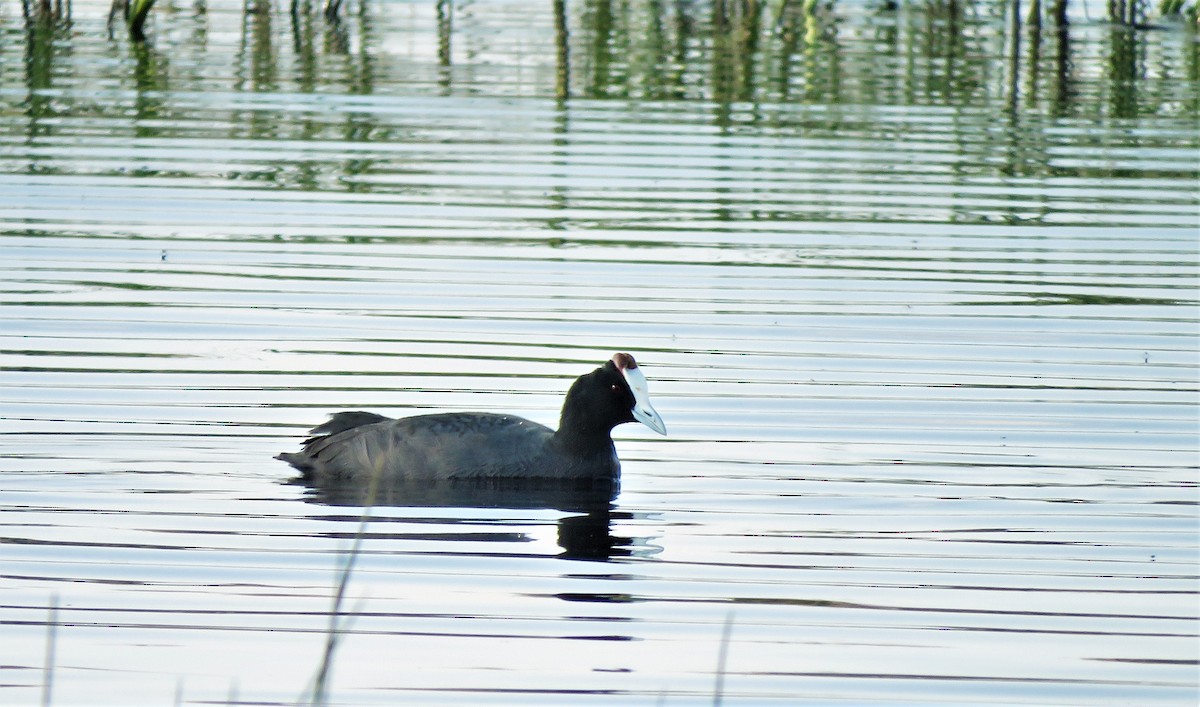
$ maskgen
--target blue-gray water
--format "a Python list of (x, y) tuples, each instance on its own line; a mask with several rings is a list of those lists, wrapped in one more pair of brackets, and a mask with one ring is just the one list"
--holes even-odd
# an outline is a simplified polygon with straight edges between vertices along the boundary
[(397, 497), (374, 509), (350, 583), (329, 696), (331, 704), (712, 704), (874, 703), (1192, 704), (1198, 698), (1197, 379), (1198, 82), (1195, 36), (1175, 25), (1133, 33), (1098, 23), (1102, 7), (1077, 8), (1068, 39), (1023, 30), (1015, 64), (1001, 9), (967, 4), (961, 16), (847, 3), (779, 23), (764, 15), (753, 45), (718, 27), (711, 5), (568, 3), (563, 36), (549, 3), (372, 2), (332, 29), (308, 14), (295, 27), (285, 8), (245, 15), (240, 3), (164, 4), (153, 11), (148, 52), (104, 37), (105, 2), (76, 2), (72, 22), (26, 25), (14, 3), (0, 9), (0, 703), (38, 703), (51, 644), (53, 704), (294, 703), (314, 676), (324, 644), (338, 565), (351, 546), (362, 508), (324, 503), (273, 458), (334, 410), (363, 408), (394, 415), (465, 409), (515, 412), (551, 425), (568, 383), (619, 350), (638, 356), (671, 436), (628, 425), (617, 429), (624, 490), (611, 507), (586, 512), (557, 503)]

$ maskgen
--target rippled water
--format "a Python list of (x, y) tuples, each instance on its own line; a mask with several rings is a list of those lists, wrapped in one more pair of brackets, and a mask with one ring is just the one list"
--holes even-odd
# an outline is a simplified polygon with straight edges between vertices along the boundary
[(240, 4), (156, 7), (148, 52), (103, 38), (107, 3), (77, 2), (72, 22), (25, 24), (11, 4), (0, 6), (0, 440), (0, 703), (39, 702), (50, 663), (53, 704), (294, 703), (316, 675), (339, 567), (359, 526), (362, 507), (306, 490), (272, 454), (290, 449), (330, 411), (362, 408), (395, 415), (458, 409), (509, 411), (552, 425), (568, 383), (620, 349), (638, 356), (671, 436), (618, 427), (624, 490), (612, 505), (530, 495), (390, 494), (371, 512), (348, 591), (329, 695), (333, 704), (742, 704), (912, 702), (1190, 704), (1198, 698), (1197, 401), (1199, 136), (1195, 38), (1176, 27), (1130, 34), (1078, 17), (1065, 52), (1055, 36), (1025, 33), (1014, 65), (1000, 9), (969, 5), (962, 17), (850, 4), (783, 22), (751, 46), (719, 33), (709, 5), (570, 3), (560, 34), (549, 3), (371, 3), (332, 29), (308, 14), (294, 27), (286, 10), (243, 15)]

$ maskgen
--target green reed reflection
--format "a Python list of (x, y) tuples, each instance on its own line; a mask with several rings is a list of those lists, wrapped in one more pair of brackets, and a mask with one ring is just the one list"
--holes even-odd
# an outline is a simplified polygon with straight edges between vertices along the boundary
[[(54, 136), (69, 115), (107, 121), (109, 134), (145, 138), (188, 136), (203, 96), (221, 96), (209, 107), (222, 112), (221, 135), (228, 140), (372, 143), (446, 138), (411, 134), (403, 122), (374, 110), (322, 111), (319, 99), (281, 113), (278, 102), (293, 96), (370, 96), (404, 85), (417, 94), (447, 96), (508, 95), (555, 100), (564, 135), (570, 134), (571, 109), (582, 101), (690, 102), (705, 125), (726, 136), (766, 126), (819, 141), (847, 130), (868, 132), (878, 140), (901, 140), (914, 126), (906, 123), (903, 108), (920, 107), (943, 113), (960, 155), (987, 154), (988, 170), (1005, 178), (1044, 175), (1122, 176), (1122, 167), (1082, 159), (1053, 160), (1055, 120), (1117, 121), (1150, 116), (1193, 119), (1199, 110), (1200, 50), (1188, 25), (1161, 32), (1128, 25), (1076, 25), (1028, 20), (1056, 15), (1062, 3), (1020, 5), (1016, 2), (848, 3), (729, 0), (698, 2), (584, 0), (547, 2), (544, 28), (514, 31), (499, 45), (476, 4), (443, 0), (429, 5), (352, 3), (328, 21), (311, 1), (277, 8), (262, 0), (221, 14), (201, 4), (172, 16), (174, 35), (124, 46), (117, 38), (102, 45), (105, 96), (94, 101), (68, 90), (91, 76), (82, 62), (85, 38), (66, 3), (30, 13), (21, 28), (0, 14), (0, 28), (24, 42), (0, 44), (0, 89), (22, 97), (16, 109), (26, 120), (19, 133), (26, 141)], [(233, 160), (221, 177), (287, 189), (365, 192), (387, 189), (369, 178), (382, 158), (366, 150), (348, 151), (332, 170), (326, 156), (280, 150), (276, 159)], [(131, 173), (188, 174), (186, 165), (138, 166)], [(863, 106), (896, 109), (894, 122), (863, 116)], [(757, 218), (788, 218), (789, 210), (762, 207)], [(418, 20), (412, 25), (382, 14), (402, 9)], [(1145, 146), (1145, 135), (1123, 132), (1129, 147)], [(391, 49), (406, 42), (421, 47), (409, 55)], [(30, 170), (53, 170), (52, 162), (33, 162)], [(522, 22), (544, 10), (521, 8)], [(1178, 164), (1164, 167), (1166, 175), (1179, 173)], [(941, 169), (932, 161), (912, 169)]]
[[(698, 99), (719, 102), (795, 101), (849, 103), (946, 103), (1001, 86), (1016, 103), (1049, 99), (1056, 113), (1066, 114), (1076, 74), (1096, 58), (1077, 50), (1072, 26), (1057, 21), (1049, 32), (1039, 23), (1022, 24), (1019, 2), (936, 2), (917, 9), (884, 2), (858, 15), (842, 15), (834, 3), (719, 0), (709, 3), (668, 3), (661, 0), (615, 4), (609, 0), (588, 0), (574, 4), (556, 0), (546, 9), (554, 15), (556, 80), (552, 93), (560, 98)], [(237, 91), (261, 92), (293, 88), (308, 92), (326, 88), (368, 94), (374, 90), (373, 58), (367, 48), (387, 39), (375, 27), (374, 15), (388, 7), (361, 3), (352, 21), (315, 19), (310, 3), (292, 4), (286, 16), (276, 13), (266, 1), (247, 5), (243, 15)], [(1145, 57), (1146, 37), (1141, 29), (1113, 26), (1101, 66), (1111, 85), (1109, 105), (1114, 115), (1127, 117), (1138, 110), (1139, 80), (1149, 73), (1186, 71), (1194, 80), (1199, 62), (1195, 43), (1181, 37), (1178, 56)], [(45, 70), (69, 50), (70, 5), (28, 4), (25, 38), (29, 89), (46, 88)], [(448, 0), (437, 1), (436, 43), (442, 93), (452, 93), (465, 58), (455, 52), (456, 16), (464, 10)], [(872, 34), (873, 50), (869, 57), (850, 56), (844, 48), (846, 34)], [(196, 6), (194, 41), (204, 43), (204, 6)], [(994, 58), (999, 50), (1008, 55), (1007, 71), (998, 75)], [(289, 27), (290, 48), (280, 42), (280, 24)], [(989, 31), (1008, 22), (1007, 37)], [(1129, 5), (1112, 6), (1131, 20)], [(345, 71), (337, 75), (338, 56), (346, 58)], [(128, 6), (131, 12), (147, 8), (148, 1)], [(1030, 18), (1042, 17), (1037, 3), (1029, 11)], [(139, 72), (146, 56), (136, 53)]]
[[(786, 34), (812, 44), (824, 35), (829, 26), (821, 20), (836, 13), (836, 2), (815, 0), (712, 0), (708, 3), (647, 1), (642, 3), (613, 5), (612, 0), (581, 0), (583, 21), (596, 41), (591, 52), (601, 73), (618, 51), (635, 51), (650, 56), (650, 63), (666, 68), (669, 56), (680, 61), (682, 44), (669, 45), (664, 40), (671, 34), (683, 38), (699, 25), (710, 31), (713, 47), (721, 49), (717, 56), (734, 61), (721, 63), (722, 71), (738, 67), (738, 59), (749, 61), (763, 38), (770, 33)], [(1016, 43), (1023, 24), (1040, 29), (1043, 24), (1060, 29), (1069, 26), (1068, 0), (1032, 0), (1026, 12), (1019, 1), (981, 2), (977, 0), (936, 0), (913, 9), (894, 0), (880, 0), (876, 7), (881, 14), (914, 11), (950, 18), (948, 40), (957, 39), (957, 18), (999, 11), (1011, 16), (1011, 38)], [(1146, 28), (1156, 19), (1179, 18), (1194, 27), (1200, 20), (1197, 0), (1160, 0), (1156, 9), (1135, 0), (1107, 0), (1107, 19), (1118, 26)], [(145, 24), (156, 0), (113, 0), (109, 16), (109, 31), (121, 16), (133, 42), (146, 41)], [(71, 0), (22, 0), (23, 15), (27, 23), (46, 16), (59, 17), (70, 16)], [(436, 0), (440, 55), (448, 62), (455, 3), (451, 0)], [(312, 19), (315, 8), (312, 0), (290, 0), (287, 9), (299, 39), (299, 24)], [(341, 22), (343, 0), (326, 0), (321, 15), (337, 36)], [(564, 0), (552, 0), (549, 8), (560, 34), (565, 34), (566, 24), (558, 21), (573, 11)], [(270, 0), (254, 0), (243, 4), (245, 15), (271, 14)], [(361, 1), (355, 5), (361, 18), (380, 8)]]

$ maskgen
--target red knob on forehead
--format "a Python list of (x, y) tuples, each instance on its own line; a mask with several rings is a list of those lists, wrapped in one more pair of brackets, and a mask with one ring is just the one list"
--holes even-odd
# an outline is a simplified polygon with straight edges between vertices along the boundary
[(620, 370), (628, 370), (637, 368), (637, 363), (631, 355), (627, 353), (616, 353), (611, 359)]

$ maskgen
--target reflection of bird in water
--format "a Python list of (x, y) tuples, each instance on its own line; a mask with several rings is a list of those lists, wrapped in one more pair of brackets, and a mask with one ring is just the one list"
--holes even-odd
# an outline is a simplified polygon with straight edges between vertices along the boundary
[[(540, 480), (458, 480), (427, 482), (401, 482), (380, 486), (371, 498), (372, 490), (350, 480), (301, 481), (310, 487), (310, 501), (331, 506), (425, 508), (457, 508), (463, 511), (461, 518), (444, 517), (443, 522), (448, 526), (459, 524), (468, 517), (476, 533), (425, 533), (420, 539), (455, 541), (527, 542), (528, 537), (512, 531), (511, 520), (498, 520), (489, 530), (488, 521), (474, 517), (469, 510), (482, 508), (524, 510), (546, 509), (562, 511), (568, 514), (557, 521), (557, 540), (563, 551), (559, 556), (568, 559), (601, 560), (634, 554), (634, 538), (613, 536), (612, 529), (613, 518), (630, 518), (628, 513), (614, 511), (612, 501), (619, 490), (616, 485), (606, 480), (594, 482), (564, 482)], [(367, 536), (397, 537), (381, 529), (380, 524), (406, 520), (391, 515), (374, 518), (375, 525)], [(358, 521), (357, 516), (347, 514), (346, 521)]]

